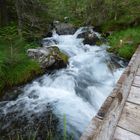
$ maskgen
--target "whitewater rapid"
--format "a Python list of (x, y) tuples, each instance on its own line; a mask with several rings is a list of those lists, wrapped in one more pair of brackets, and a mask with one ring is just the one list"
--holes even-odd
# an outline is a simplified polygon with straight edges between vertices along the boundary
[[(59, 44), (55, 44), (60, 50), (69, 56), (69, 63), (67, 67), (63, 69), (55, 71), (50, 74), (46, 74), (31, 83), (26, 85), (21, 89), (21, 93), (16, 100), (6, 102), (4, 105), (0, 106), (1, 115), (6, 116), (10, 113), (16, 112), (15, 117), (8, 120), (4, 127), (10, 127), (12, 123), (12, 119), (17, 119), (21, 116), (27, 116), (25, 117), (32, 120), (32, 114), (39, 114), (46, 113), (49, 109), (57, 117), (59, 121), (56, 129), (64, 130), (64, 117), (66, 120), (66, 130), (69, 135), (73, 134), (73, 139), (79, 139), (80, 136), (99, 109), (106, 98), (111, 92), (117, 81), (125, 68), (118, 68), (110, 69), (109, 64), (112, 64), (110, 54), (105, 50), (109, 47), (106, 45), (96, 46), (85, 45), (82, 43), (83, 39), (77, 38), (77, 35), (82, 32), (80, 28), (74, 35), (59, 35), (54, 32), (52, 37), (47, 39), (57, 40), (55, 41)], [(45, 107), (49, 105), (49, 108)]]

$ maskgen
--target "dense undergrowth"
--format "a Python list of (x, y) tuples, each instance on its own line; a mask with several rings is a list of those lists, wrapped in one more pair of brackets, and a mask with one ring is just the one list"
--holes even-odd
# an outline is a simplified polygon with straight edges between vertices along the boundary
[[(40, 39), (45, 33), (50, 31), (53, 20), (58, 20), (62, 22), (68, 22), (73, 24), (78, 27), (83, 26), (91, 25), (96, 27), (100, 27), (101, 31), (104, 32), (112, 31), (114, 32), (109, 38), (110, 46), (113, 46), (108, 50), (124, 58), (129, 60), (134, 52), (139, 43), (140, 33), (140, 27), (138, 27), (140, 23), (140, 5), (139, 0), (128, 0), (126, 1), (118, 0), (69, 0), (70, 1), (64, 0), (33, 0), (19, 0), (15, 2), (8, 0), (1, 0), (0, 10), (0, 49), (0, 94), (2, 89), (12, 87), (19, 84), (24, 83), (31, 79), (36, 75), (42, 72), (37, 63), (29, 59), (26, 55), (26, 51), (28, 48), (37, 47), (36, 42), (35, 44), (34, 39)], [(10, 25), (11, 21), (17, 24), (15, 25)], [(18, 30), (22, 35), (22, 37), (20, 36)], [(64, 19), (68, 16), (67, 20)]]
[(17, 29), (16, 26), (12, 25), (0, 29), (0, 94), (4, 88), (9, 88), (16, 85), (27, 82), (29, 80), (33, 79), (34, 76), (39, 74), (43, 72), (42, 71), (36, 61), (31, 60), (27, 57), (26, 52), (28, 48), (34, 48), (38, 46), (34, 43), (30, 43), (28, 42), (23, 38), (19, 37), (17, 33)]
[(108, 50), (111, 52), (115, 53), (121, 57), (126, 58), (124, 59), (130, 60), (133, 54), (140, 43), (140, 27), (134, 27), (132, 28), (128, 28), (128, 29), (115, 32), (110, 36), (109, 36), (108, 40), (109, 39), (110, 46), (111, 46)]

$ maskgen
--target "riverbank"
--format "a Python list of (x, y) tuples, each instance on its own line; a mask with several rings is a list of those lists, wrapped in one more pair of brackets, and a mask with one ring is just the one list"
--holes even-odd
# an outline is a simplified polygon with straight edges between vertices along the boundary
[[(78, 27), (83, 26), (95, 26), (96, 32), (100, 31), (104, 34), (112, 34), (108, 37), (109, 39), (109, 43), (111, 47), (108, 51), (116, 54), (119, 56), (129, 60), (134, 52), (136, 47), (139, 43), (139, 33), (140, 28), (138, 27), (140, 23), (139, 4), (139, 0), (134, 0), (136, 1), (129, 0), (126, 2), (116, 0), (112, 1), (93, 1), (87, 0), (71, 1), (66, 1), (60, 2), (59, 0), (55, 0), (47, 2), (41, 0), (37, 1), (33, 1), (29, 0), (28, 4), (25, 0), (14, 2), (10, 1), (6, 0), (7, 1), (2, 0), (0, 7), (1, 8), (0, 15), (0, 78), (2, 79), (0, 82), (0, 95), (4, 89), (8, 89), (12, 87), (29, 81), (35, 77), (39, 74), (42, 74), (42, 71), (39, 66), (38, 63), (29, 59), (26, 54), (26, 50), (29, 48), (34, 48), (38, 47), (37, 41), (48, 35), (51, 36), (50, 32), (53, 26), (54, 19), (57, 24), (58, 21), (68, 23), (70, 23), (78, 28)], [(14, 26), (10, 24), (14, 22)]]
[(11, 88), (14, 86), (20, 85), (26, 83), (31, 80), (35, 78), (38, 75), (42, 74), (43, 72), (38, 63), (28, 58), (26, 52), (28, 48), (35, 48), (39, 46), (36, 43), (32, 42), (27, 42), (24, 38), (20, 38), (18, 35), (16, 26), (6, 26), (8, 27), (1, 28), (0, 33), (0, 80), (0, 96), (4, 95), (3, 94), (3, 91)]
[[(31, 48), (35, 48), (39, 47), (36, 42), (32, 41), (30, 42), (23, 38), (22, 39), (18, 36), (17, 27), (12, 25), (13, 26), (7, 26), (1, 29), (0, 32), (0, 49), (1, 47), (0, 56), (0, 76), (2, 80), (0, 82), (0, 96), (2, 96), (5, 89), (9, 89), (15, 86), (24, 84), (32, 80), (39, 75), (43, 74), (44, 72), (36, 61), (31, 60), (27, 55), (27, 49)], [(140, 27), (132, 27), (134, 28), (123, 29), (125, 30), (114, 31), (108, 38), (109, 45), (111, 46), (108, 50), (108, 51), (128, 60), (130, 60), (131, 56), (132, 56), (136, 49), (136, 47), (140, 42), (139, 43), (140, 33)]]
[(110, 52), (114, 53), (123, 58), (127, 60), (130, 60), (135, 51), (136, 51), (137, 47), (140, 43), (140, 26), (136, 27), (131, 27), (121, 30), (113, 32), (108, 38), (109, 44), (111, 47), (107, 50)]
[[(52, 40), (56, 42), (58, 47), (61, 51), (66, 53), (69, 57), (69, 65), (63, 69), (57, 70), (50, 74), (45, 74), (32, 82), (20, 87), (12, 92), (7, 92), (7, 97), (8, 95), (12, 96), (11, 93), (14, 93), (14, 95), (21, 94), (17, 97), (11, 99), (7, 98), (3, 101), (1, 101), (0, 108), (1, 113), (0, 116), (1, 127), (0, 128), (0, 134), (3, 140), (7, 140), (8, 136), (12, 139), (16, 139), (16, 133), (24, 139), (28, 139), (30, 135), (36, 133), (36, 138), (42, 140), (46, 139), (49, 135), (53, 139), (62, 140), (65, 132), (66, 139), (72, 138), (74, 140), (78, 140), (80, 136), (94, 115), (95, 115), (105, 99), (112, 90), (116, 82), (124, 69), (125, 65), (123, 61), (118, 58), (115, 62), (114, 60), (115, 58), (106, 51), (108, 45), (102, 45), (102, 47), (92, 44), (91, 45), (85, 44), (82, 38), (79, 38), (84, 35), (83, 31), (90, 31), (85, 28), (79, 28), (74, 35), (59, 35), (54, 32), (53, 37), (51, 38), (44, 38), (48, 42), (44, 42), (43, 47), (45, 49), (45, 44)], [(38, 51), (44, 52), (42, 48)], [(35, 52), (37, 51), (35, 48)]]

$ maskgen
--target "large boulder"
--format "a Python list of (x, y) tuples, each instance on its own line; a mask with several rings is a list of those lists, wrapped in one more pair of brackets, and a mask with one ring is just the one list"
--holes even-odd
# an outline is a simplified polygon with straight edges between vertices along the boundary
[(28, 56), (33, 59), (39, 62), (41, 68), (46, 69), (57, 69), (62, 68), (67, 66), (68, 60), (68, 56), (61, 52), (58, 47), (54, 46), (50, 46), (52, 47), (45, 47), (34, 49), (28, 49), (27, 52)]
[(54, 22), (54, 27), (56, 31), (57, 34), (62, 35), (74, 34), (76, 31), (77, 30), (75, 26), (69, 23), (66, 23)]

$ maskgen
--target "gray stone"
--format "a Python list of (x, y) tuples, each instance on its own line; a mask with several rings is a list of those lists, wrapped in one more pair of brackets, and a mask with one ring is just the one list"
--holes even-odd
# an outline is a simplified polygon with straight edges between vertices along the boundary
[(36, 60), (40, 65), (41, 68), (46, 69), (51, 68), (56, 69), (64, 67), (66, 67), (68, 62), (68, 56), (61, 52), (58, 47), (54, 46), (52, 46), (47, 48), (45, 47), (34, 49), (28, 49), (27, 52), (28, 56), (32, 59)]
[(54, 23), (54, 27), (56, 31), (57, 34), (62, 35), (74, 34), (76, 31), (76, 27), (69, 23), (63, 23), (57, 22), (59, 23)]
[(93, 45), (97, 45), (102, 44), (102, 38), (98, 35), (99, 34), (93, 31), (93, 27), (85, 27), (84, 29), (83, 27), (82, 33), (77, 36), (77, 38), (83, 38), (84, 39), (83, 42), (85, 44)]

